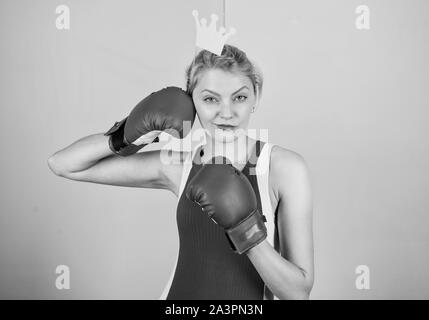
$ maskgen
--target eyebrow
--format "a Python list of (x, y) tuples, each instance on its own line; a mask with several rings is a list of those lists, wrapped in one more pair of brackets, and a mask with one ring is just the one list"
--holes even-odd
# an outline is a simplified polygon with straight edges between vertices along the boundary
[[(208, 89), (205, 89), (201, 91), (201, 93), (205, 91), (209, 92), (215, 95), (219, 96), (219, 94), (213, 91)], [(244, 86), (232, 93), (232, 95), (233, 95), (245, 88), (249, 89), (246, 85)]]

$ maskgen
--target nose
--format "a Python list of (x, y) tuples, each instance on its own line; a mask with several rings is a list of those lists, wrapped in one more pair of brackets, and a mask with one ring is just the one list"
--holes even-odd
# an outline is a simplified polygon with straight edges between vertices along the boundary
[(233, 114), (231, 106), (229, 103), (222, 103), (221, 106), (220, 113), (219, 111), (219, 116), (225, 119), (229, 119), (233, 117)]

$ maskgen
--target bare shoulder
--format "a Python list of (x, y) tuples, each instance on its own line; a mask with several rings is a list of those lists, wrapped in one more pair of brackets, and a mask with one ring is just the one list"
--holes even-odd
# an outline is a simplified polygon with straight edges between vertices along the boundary
[(308, 180), (309, 174), (309, 168), (303, 156), (295, 151), (276, 145), (274, 145), (271, 152), (270, 163), (270, 179), (275, 196), (279, 199), (295, 186), (304, 180)]
[(184, 164), (190, 152), (177, 151), (171, 150), (163, 150), (160, 154), (161, 168), (161, 173), (164, 177), (164, 179), (168, 181), (170, 187), (169, 188), (176, 196), (178, 195), (181, 179)]
[(276, 167), (278, 168), (276, 169), (288, 169), (286, 168), (285, 168), (285, 164), (294, 165), (305, 165), (305, 160), (302, 155), (292, 150), (288, 149), (285, 148), (278, 145), (273, 145), (271, 153), (271, 166)]

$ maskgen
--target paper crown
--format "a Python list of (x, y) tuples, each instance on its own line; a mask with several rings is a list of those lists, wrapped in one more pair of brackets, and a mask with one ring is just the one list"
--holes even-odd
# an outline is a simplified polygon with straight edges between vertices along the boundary
[(226, 34), (226, 30), (223, 26), (217, 32), (217, 25), (218, 17), (215, 13), (211, 15), (211, 22), (209, 26), (207, 26), (207, 20), (203, 17), (200, 22), (198, 16), (199, 14), (197, 10), (193, 10), (192, 13), (195, 19), (196, 27), (196, 46), (202, 49), (204, 49), (220, 56), (227, 39), (232, 35), (236, 33), (236, 29), (231, 27)]

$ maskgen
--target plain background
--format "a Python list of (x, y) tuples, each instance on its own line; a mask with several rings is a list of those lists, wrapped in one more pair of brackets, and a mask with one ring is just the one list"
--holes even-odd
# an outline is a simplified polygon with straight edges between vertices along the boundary
[[(72, 181), (55, 176), (46, 165), (48, 157), (81, 137), (107, 131), (115, 121), (122, 119), (146, 95), (168, 85), (184, 86), (184, 73), (194, 54), (195, 28), (191, 10), (198, 9), (201, 17), (222, 13), (222, 1), (180, 1), (168, 0), (146, 1), (35, 1), (0, 1), (0, 88), (2, 152), (1, 164), (0, 265), (0, 298), (46, 299), (77, 299), (100, 298), (158, 299), (173, 267), (178, 241), (175, 220), (176, 198), (168, 191), (115, 187)], [(261, 106), (253, 116), (251, 127), (269, 130), (269, 141), (299, 153), (306, 159), (312, 174), (314, 197), (315, 282), (311, 299), (429, 299), (428, 171), (429, 155), (427, 120), (428, 110), (429, 3), (423, 0), (317, 1), (263, 1), (227, 0), (226, 23), (239, 31), (229, 42), (243, 49), (263, 71), (265, 80)], [(64, 264), (71, 269), (71, 290), (58, 290), (55, 286), (55, 267)], [(57, 30), (55, 8), (63, 3), (71, 9), (71, 30)], [(370, 30), (357, 30), (355, 8), (363, 3), (370, 8)], [(370, 290), (357, 290), (355, 267), (366, 264), (370, 269)]]

